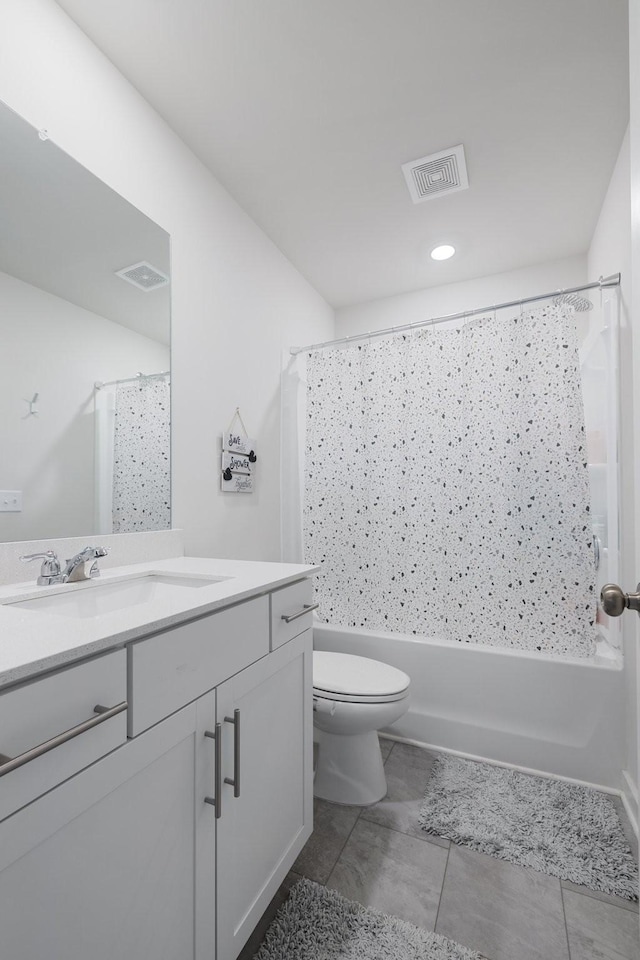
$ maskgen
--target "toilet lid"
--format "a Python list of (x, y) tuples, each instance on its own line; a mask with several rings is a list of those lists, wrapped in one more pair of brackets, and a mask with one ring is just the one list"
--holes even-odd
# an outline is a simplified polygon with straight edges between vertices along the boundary
[(408, 689), (410, 682), (409, 676), (399, 669), (382, 662), (359, 656), (323, 651), (313, 651), (313, 689), (325, 693), (329, 699), (334, 695), (339, 698), (375, 698), (386, 699), (403, 693)]

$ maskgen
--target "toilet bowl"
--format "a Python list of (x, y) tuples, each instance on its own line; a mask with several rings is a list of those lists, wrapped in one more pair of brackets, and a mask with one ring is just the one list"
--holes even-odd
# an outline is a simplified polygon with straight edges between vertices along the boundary
[(336, 803), (364, 806), (376, 803), (386, 795), (387, 787), (377, 731), (397, 721), (408, 710), (410, 678), (403, 672), (387, 664), (359, 656), (323, 651), (313, 651), (313, 689), (315, 738), (318, 744), (318, 757), (314, 783), (314, 796)]

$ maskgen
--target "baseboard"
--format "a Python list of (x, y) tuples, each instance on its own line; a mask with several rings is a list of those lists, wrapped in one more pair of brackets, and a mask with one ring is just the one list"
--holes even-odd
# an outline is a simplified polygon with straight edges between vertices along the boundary
[(638, 829), (640, 804), (639, 800), (638, 787), (633, 780), (628, 771), (623, 770), (622, 775), (622, 787), (621, 796), (624, 807), (636, 837), (639, 837), (639, 827)]
[[(385, 733), (378, 735), (386, 739), (405, 743), (428, 750), (451, 755), (504, 768), (516, 770), (523, 773), (591, 788), (603, 793), (621, 798), (626, 810), (636, 835), (638, 834), (638, 819), (637, 812), (633, 815), (624, 791), (607, 786), (547, 772), (497, 760), (411, 739)], [(635, 795), (635, 809), (638, 810), (638, 795), (636, 790)], [(631, 793), (632, 782), (628, 777)], [(625, 771), (622, 776), (627, 776)]]

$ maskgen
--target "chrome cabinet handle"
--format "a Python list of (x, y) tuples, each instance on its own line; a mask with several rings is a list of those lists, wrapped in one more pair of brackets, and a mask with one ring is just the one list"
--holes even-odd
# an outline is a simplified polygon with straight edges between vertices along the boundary
[(233, 779), (226, 776), (224, 782), (234, 787), (234, 798), (240, 797), (240, 710), (235, 708), (233, 717), (224, 716), (225, 722), (233, 724), (234, 728), (234, 774)]
[(222, 745), (221, 724), (216, 722), (214, 732), (206, 730), (204, 736), (213, 739), (215, 743), (214, 762), (214, 782), (215, 796), (211, 797), (205, 796), (204, 802), (213, 806), (215, 813), (215, 819), (220, 819), (222, 812)]
[(44, 754), (126, 710), (128, 705), (126, 700), (110, 708), (99, 705), (94, 706), (94, 712), (98, 715), (80, 723), (73, 727), (13, 758), (0, 754), (0, 777)]
[(319, 607), (319, 603), (314, 603), (312, 604), (303, 606), (303, 609), (294, 614), (290, 615), (282, 615), (281, 619), (288, 623), (292, 622)]

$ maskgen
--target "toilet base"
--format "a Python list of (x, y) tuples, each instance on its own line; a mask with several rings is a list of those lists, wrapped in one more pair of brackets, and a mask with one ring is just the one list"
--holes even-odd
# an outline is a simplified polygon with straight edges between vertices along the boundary
[(317, 728), (315, 732), (318, 744), (318, 761), (314, 781), (314, 796), (331, 802), (348, 805), (368, 806), (378, 802), (387, 794), (387, 785), (377, 732), (373, 731), (354, 735), (333, 735)]

